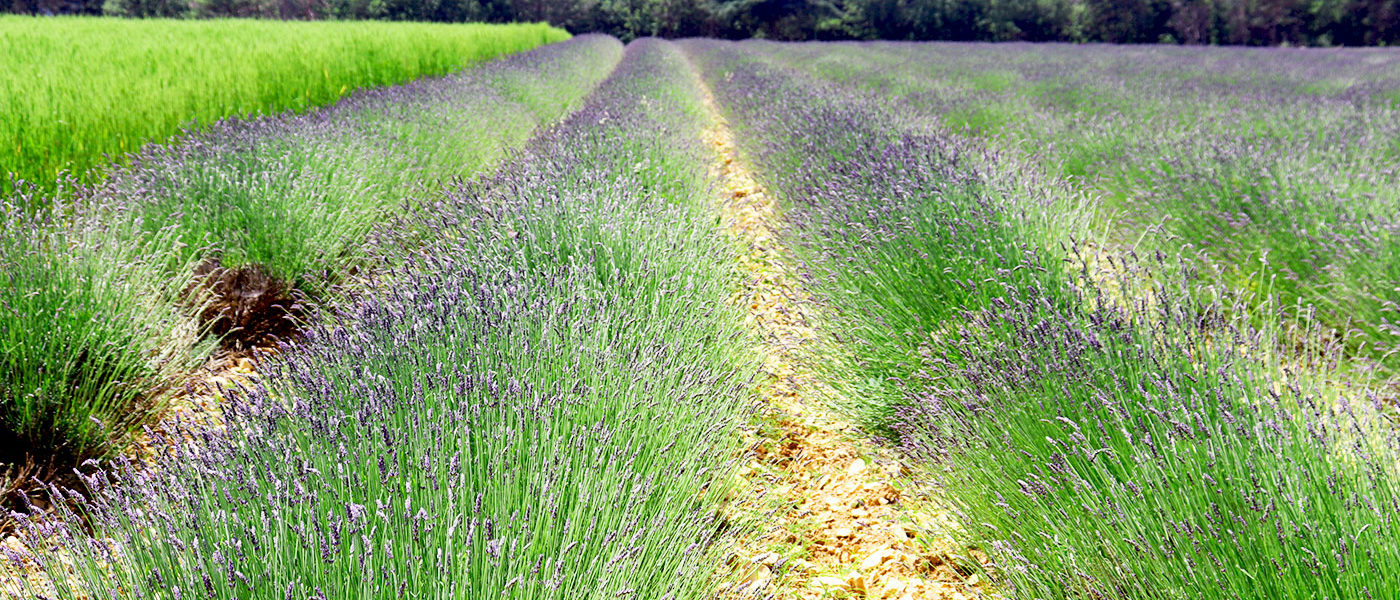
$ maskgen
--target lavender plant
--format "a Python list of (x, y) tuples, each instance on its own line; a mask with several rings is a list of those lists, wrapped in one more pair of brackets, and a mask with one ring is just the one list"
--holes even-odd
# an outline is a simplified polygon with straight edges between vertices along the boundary
[(793, 227), (788, 240), (812, 274), (809, 282), (829, 307), (825, 317), (849, 355), (831, 369), (863, 394), (854, 409), (913, 456), (923, 458), (930, 477), (945, 487), (970, 542), (990, 552), (996, 563), (990, 573), (1010, 596), (1032, 598), (1368, 598), (1395, 595), (1400, 549), (1395, 540), (1397, 434), (1381, 401), (1367, 391), (1330, 380), (1343, 341), (1310, 335), (1309, 370), (1277, 357), (1279, 328), (1269, 300), (1236, 292), (1203, 275), (1195, 259), (1176, 260), (1159, 253), (1144, 261), (1070, 241), (1076, 222), (1044, 218), (1038, 211), (1073, 206), (1074, 191), (1004, 155), (980, 152), (968, 139), (859, 93), (818, 81), (772, 57), (790, 46), (693, 42), (687, 47), (705, 68), (749, 155), (763, 168)]
[[(1010, 181), (995, 170), (1007, 166), (1003, 159), (955, 136), (906, 122), (863, 97), (780, 66), (749, 50), (758, 44), (731, 45), (697, 40), (688, 44), (732, 119), (742, 148), (760, 165), (759, 176), (785, 200), (784, 215), (793, 232), (787, 239), (815, 285), (813, 290), (834, 313), (837, 349), (859, 345), (858, 353), (840, 360), (825, 355), (814, 363), (829, 365), (828, 378), (845, 389), (846, 410), (858, 413), (865, 424), (883, 430), (891, 420), (901, 379), (911, 374), (917, 355), (911, 352), (931, 326), (992, 303), (1000, 293), (986, 282), (1001, 277), (1007, 262), (1027, 254), (1037, 257), (1038, 268), (1015, 271), (1011, 276), (1026, 284), (1064, 278), (1060, 264), (1036, 249), (1080, 229), (1089, 217), (1082, 199), (1052, 182), (1026, 177)], [(1017, 193), (1027, 185), (1043, 192), (1031, 198)], [(865, 369), (882, 375), (851, 374)]]
[[(164, 392), (209, 349), (175, 303), (172, 292), (188, 282), (191, 265), (170, 250), (182, 241), (173, 226), (152, 224), (154, 235), (143, 235), (137, 222), (124, 218), (129, 207), (82, 205), (26, 210), (21, 203), (0, 206), (0, 449), (0, 489), (6, 498), (15, 487), (27, 485), (30, 477), (62, 475), (85, 458), (108, 455), (124, 447), (131, 433), (160, 412), (167, 397)], [(170, 271), (184, 274), (182, 279), (166, 280)]]
[(679, 52), (666, 42), (645, 39), (630, 46), (617, 70), (576, 114), (530, 143), (516, 161), (489, 177), (456, 185), (436, 207), (403, 226), (431, 226), (435, 242), (405, 259), (380, 290), (368, 292), (281, 353), (258, 388), (233, 390), (226, 432), (203, 432), (195, 445), (172, 444), (160, 470), (136, 472), (116, 462), (79, 492), (52, 491), (76, 499), (95, 536), (83, 534), (78, 513), (26, 521), (30, 535), (53, 544), (31, 558), (56, 575), (68, 569), (55, 555), (71, 556), (74, 578), (57, 577), (55, 595), (203, 596), (216, 598), (353, 597), (478, 598), (697, 598), (707, 595), (713, 543), (725, 526), (713, 513), (734, 455), (734, 432), (755, 367), (738, 313), (725, 302), (734, 285), (725, 243), (708, 214), (700, 96)]
[[(240, 19), (159, 20), (5, 15), (0, 21), (0, 96), (5, 98), (0, 126), (0, 178), (13, 174), (51, 192), (60, 172), (85, 182), (102, 181), (108, 164), (147, 143), (159, 143), (191, 123), (208, 124), (218, 119), (327, 106), (358, 89), (395, 85), (426, 76), (441, 76), (488, 60), (570, 38), (568, 32), (542, 24), (442, 24), (371, 21)], [(0, 196), (12, 192), (9, 179), (0, 180)]]
[[(935, 463), (967, 530), (998, 557), (996, 572), (1019, 596), (1041, 598), (1375, 598), (1397, 594), (1396, 509), (1400, 504), (1396, 470), (1397, 434), (1382, 401), (1366, 388), (1341, 387), (1314, 372), (1280, 367), (1264, 359), (1277, 340), (1244, 318), (1256, 301), (1222, 294), (1216, 302), (1202, 303), (1193, 261), (1115, 259), (1079, 249), (1072, 260), (1081, 273), (1072, 302), (1060, 302), (1046, 289), (996, 282), (1003, 294), (997, 306), (932, 331), (927, 351), (897, 425), (905, 450)], [(1108, 260), (1115, 275), (1092, 275)], [(1334, 359), (1339, 347), (1315, 350)], [(1123, 289), (1140, 293), (1124, 301)]]

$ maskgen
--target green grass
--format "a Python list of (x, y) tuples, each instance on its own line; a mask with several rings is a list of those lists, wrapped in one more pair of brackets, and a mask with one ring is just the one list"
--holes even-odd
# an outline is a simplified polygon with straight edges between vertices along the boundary
[[(329, 104), (358, 89), (394, 84), (425, 76), (444, 74), (485, 60), (568, 38), (567, 32), (544, 25), (466, 25), (359, 22), (287, 22), (240, 20), (195, 21), (0, 16), (0, 174), (9, 173), (51, 189), (60, 171), (73, 173), (86, 182), (102, 178), (96, 168), (147, 143), (171, 137), (188, 124), (206, 124), (223, 117), (297, 110)], [(13, 190), (7, 180), (0, 191)]]

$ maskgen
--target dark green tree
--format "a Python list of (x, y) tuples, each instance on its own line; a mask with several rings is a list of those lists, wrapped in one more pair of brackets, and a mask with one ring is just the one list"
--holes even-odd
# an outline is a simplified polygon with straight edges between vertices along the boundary
[(188, 0), (106, 0), (102, 5), (102, 13), (111, 16), (150, 18), (177, 18), (185, 16), (190, 10)]
[(842, 9), (831, 0), (719, 0), (715, 3), (714, 16), (719, 25), (720, 34), (730, 38), (760, 37), (778, 40), (801, 40), (813, 38), (820, 24), (829, 22), (842, 14)]
[(1173, 31), (1169, 24), (1173, 15), (1173, 6), (1169, 0), (1086, 0), (1085, 6), (1089, 16), (1085, 33), (1089, 40), (1113, 43), (1155, 43), (1167, 36), (1171, 36)]

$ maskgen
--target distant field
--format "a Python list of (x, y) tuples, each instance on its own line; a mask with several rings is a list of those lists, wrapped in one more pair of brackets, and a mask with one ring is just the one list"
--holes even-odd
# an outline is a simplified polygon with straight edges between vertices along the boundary
[(205, 123), (228, 116), (298, 110), (330, 103), (359, 88), (388, 85), (449, 72), (484, 60), (569, 38), (568, 32), (541, 24), (463, 25), (355, 22), (322, 22), (122, 20), (102, 18), (44, 18), (0, 16), (0, 179), (0, 191), (10, 191), (12, 183), (3, 174), (14, 172), (20, 178), (50, 188), (61, 170), (72, 172), (89, 181), (100, 176), (91, 169), (151, 141), (166, 139), (188, 123)]
[[(73, 196), (78, 209), (22, 191), (0, 201), (0, 497), (12, 482), (26, 479), (6, 465), (36, 463), (69, 464), (109, 455), (158, 413), (170, 377), (205, 359), (213, 348), (179, 332), (256, 335), (286, 327), (285, 315), (296, 310), (292, 296), (322, 303), (349, 272), (371, 265), (370, 233), (398, 213), (443, 197), (431, 191), (444, 182), (494, 168), (538, 130), (562, 119), (609, 73), (621, 56), (621, 45), (608, 37), (582, 36), (488, 62), (447, 76), (363, 91), (331, 106), (290, 114), (226, 120), (167, 144), (148, 144), (130, 164), (111, 168), (102, 183)], [(198, 304), (200, 325), (188, 327), (192, 305), (184, 299), (198, 264), (217, 266), (276, 282), (237, 298), (260, 298), (286, 308), (261, 323), (228, 320), (248, 312)], [(28, 461), (21, 453), (45, 458)]]
[(1400, 368), (1400, 329), (1395, 326), (1396, 301), (1400, 301), (1400, 170), (1396, 166), (1400, 151), (1400, 55), (1390, 49), (1270, 49), (881, 43), (838, 48), (765, 46), (760, 51), (789, 67), (896, 104), (907, 118), (926, 118), (985, 140), (990, 147), (1026, 155), (1037, 170), (1065, 178), (1097, 200), (1098, 211), (1115, 232), (1114, 241), (1146, 250), (1199, 253), (1213, 282), (1252, 291), (1260, 302), (1272, 297), (1288, 310), (1316, 310), (1322, 322), (1346, 336), (1352, 349), (1393, 371)]

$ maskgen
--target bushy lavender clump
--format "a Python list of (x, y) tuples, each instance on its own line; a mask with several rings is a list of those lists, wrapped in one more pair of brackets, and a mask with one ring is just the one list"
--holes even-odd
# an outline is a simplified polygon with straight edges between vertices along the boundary
[(1394, 305), (1399, 302), (1400, 228), (1393, 207), (1399, 202), (1400, 110), (1400, 61), (1393, 52), (1377, 49), (1270, 49), (882, 43), (838, 46), (762, 46), (757, 49), (774, 61), (897, 100), (900, 110), (995, 137), (995, 146), (1026, 152), (1048, 168), (1078, 180), (1122, 216), (1116, 223), (1120, 241), (1175, 251), (1202, 252), (1214, 281), (1278, 297), (1283, 304), (1317, 308), (1318, 317), (1352, 342), (1352, 351), (1393, 371), (1397, 364)]
[[(1022, 596), (1040, 598), (1381, 598), (1400, 594), (1400, 533), (1399, 438), (1380, 400), (1369, 390), (1343, 387), (1314, 371), (1279, 366), (1271, 352), (1279, 342), (1272, 333), (1250, 327), (1251, 299), (1225, 295), (1213, 302), (1198, 301), (1201, 280), (1191, 262), (1098, 255), (1077, 247), (1071, 262), (1084, 276), (1055, 290), (995, 281), (1002, 294), (995, 306), (934, 330), (896, 428), (906, 449), (937, 464), (968, 532), (994, 551), (999, 575)], [(1338, 347), (1319, 349), (1323, 359), (1336, 359)], [(1066, 289), (1078, 295), (1069, 301), (1057, 301)]]
[[(27, 192), (20, 191), (16, 205), (0, 204), (0, 498), (9, 499), (12, 490), (30, 485), (31, 478), (62, 477), (85, 458), (107, 455), (130, 442), (130, 433), (160, 413), (168, 399), (166, 390), (208, 352), (208, 344), (199, 343), (199, 333), (176, 306), (175, 292), (187, 284), (192, 263), (181, 263), (168, 249), (181, 241), (174, 228), (164, 227), (147, 237), (122, 206), (85, 206), (76, 211), (65, 205), (25, 210)], [(165, 279), (171, 270), (184, 273), (173, 280)]]
[(1400, 440), (1373, 396), (1326, 380), (1337, 346), (1312, 349), (1319, 371), (1287, 368), (1297, 357), (1278, 358), (1276, 330), (1253, 327), (1274, 317), (1256, 312), (1264, 301), (1209, 286), (1194, 262), (1117, 256), (1066, 240), (1063, 248), (1042, 245), (1063, 234), (1035, 208), (1065, 206), (1073, 195), (1050, 180), (1015, 172), (1018, 163), (981, 153), (958, 136), (903, 117), (870, 97), (815, 82), (763, 54), (766, 46), (698, 42), (691, 46), (739, 129), (756, 135), (739, 138), (769, 175), (768, 185), (786, 200), (801, 253), (851, 356), (839, 367), (865, 398), (859, 409), (913, 455), (925, 458), (955, 507), (968, 535), (998, 561), (992, 572), (1013, 596), (1033, 598), (1380, 598), (1397, 594)]
[[(682, 598), (706, 595), (712, 542), (723, 528), (713, 515), (733, 453), (732, 434), (754, 366), (746, 356), (741, 316), (725, 302), (735, 281), (724, 265), (725, 245), (706, 213), (699, 95), (677, 50), (664, 42), (645, 40), (630, 45), (620, 67), (577, 114), (535, 140), (518, 162), (479, 182), (459, 186), (420, 224), (433, 223), (436, 242), (395, 270), (382, 291), (369, 293), (272, 362), (263, 387), (234, 390), (226, 433), (202, 433), (194, 445), (172, 444), (161, 469), (143, 472), (117, 468), (87, 480), (87, 490), (72, 493), (97, 537), (83, 535), (77, 515), (30, 524), (31, 533), (46, 534), (75, 559), (77, 582), (57, 595), (72, 598), (88, 591), (167, 597)], [(53, 553), (40, 553), (51, 574), (66, 569)]]

